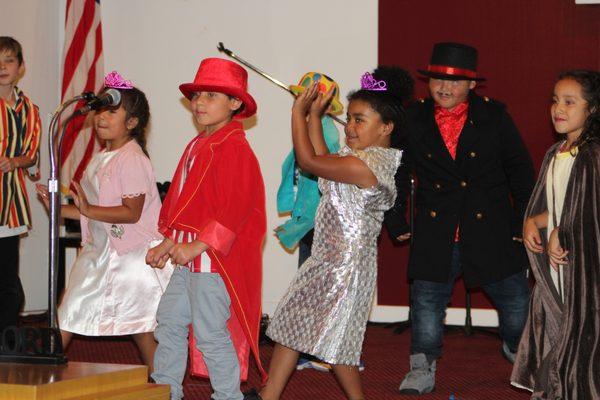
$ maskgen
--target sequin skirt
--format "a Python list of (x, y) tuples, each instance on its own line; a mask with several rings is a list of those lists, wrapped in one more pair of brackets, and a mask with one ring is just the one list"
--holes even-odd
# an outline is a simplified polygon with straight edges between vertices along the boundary
[(365, 264), (349, 263), (334, 265), (322, 261), (313, 256), (304, 263), (293, 280), (286, 294), (280, 302), (268, 328), (267, 335), (276, 342), (300, 352), (310, 354), (328, 363), (355, 366), (359, 365), (365, 329), (372, 304), (377, 272), (375, 259)]

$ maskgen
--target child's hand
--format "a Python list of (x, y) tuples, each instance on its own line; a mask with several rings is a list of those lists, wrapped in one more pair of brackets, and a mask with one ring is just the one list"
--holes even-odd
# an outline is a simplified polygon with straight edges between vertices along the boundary
[(324, 94), (318, 91), (317, 90), (317, 95), (315, 99), (312, 103), (310, 109), (310, 114), (318, 117), (322, 117), (325, 112), (329, 107), (334, 95), (335, 89), (333, 86), (328, 92)]
[(568, 252), (561, 247), (558, 235), (559, 229), (557, 226), (552, 232), (549, 238), (547, 249), (548, 255), (550, 260), (550, 264), (554, 270), (558, 271), (558, 265), (566, 265), (568, 262), (567, 256)]
[(318, 88), (317, 83), (313, 83), (301, 93), (298, 96), (295, 100), (292, 109), (292, 113), (299, 113), (304, 116), (306, 116), (313, 102), (316, 98), (318, 94)]
[(162, 269), (166, 264), (169, 259), (169, 250), (173, 244), (170, 240), (166, 239), (158, 245), (149, 249), (146, 256), (146, 263), (152, 267)]
[(180, 243), (176, 244), (170, 249), (169, 254), (171, 259), (174, 264), (179, 265), (186, 265), (205, 250), (198, 244), (202, 243), (195, 241), (190, 243)]
[(70, 191), (71, 196), (73, 197), (75, 206), (78, 208), (80, 213), (85, 216), (88, 216), (90, 209), (90, 205), (85, 194), (85, 193), (81, 187), (77, 182), (73, 181), (72, 184), (75, 189), (75, 193), (74, 191)]
[(164, 268), (166, 264), (169, 259), (169, 255), (168, 252), (163, 253), (157, 248), (161, 245), (155, 247), (148, 250), (146, 257), (146, 264), (150, 265), (151, 267), (160, 269)]
[(1, 156), (0, 159), (0, 171), (5, 172), (3, 173), (9, 172), (14, 170), (16, 166), (12, 158)]
[(525, 222), (523, 228), (523, 242), (526, 248), (530, 251), (534, 253), (542, 253), (543, 251), (542, 243), (539, 231), (534, 221), (534, 218), (530, 217)]
[(410, 233), (406, 233), (401, 235), (400, 234), (397, 238), (396, 236), (396, 240), (400, 242), (410, 239), (411, 235)]
[(36, 184), (36, 192), (38, 196), (44, 205), (47, 211), (48, 209), (49, 211), (49, 191), (47, 186), (45, 185), (40, 184)]

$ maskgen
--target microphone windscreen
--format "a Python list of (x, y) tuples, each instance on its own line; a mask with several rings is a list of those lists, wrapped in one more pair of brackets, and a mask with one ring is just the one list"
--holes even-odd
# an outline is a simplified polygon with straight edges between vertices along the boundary
[(111, 106), (116, 106), (120, 104), (121, 98), (121, 93), (117, 89), (111, 88), (107, 90), (106, 89), (105, 95), (109, 97), (111, 101), (106, 105)]

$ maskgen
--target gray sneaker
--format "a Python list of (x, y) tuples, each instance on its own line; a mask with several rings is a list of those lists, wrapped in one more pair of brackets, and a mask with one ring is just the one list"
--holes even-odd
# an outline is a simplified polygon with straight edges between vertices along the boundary
[(424, 353), (410, 355), (410, 370), (406, 375), (399, 388), (400, 394), (413, 395), (420, 395), (432, 392), (435, 386), (436, 359), (430, 365)]
[(502, 354), (506, 360), (507, 360), (512, 364), (514, 364), (516, 359), (516, 352), (512, 352), (508, 346), (506, 342), (503, 341), (502, 348)]

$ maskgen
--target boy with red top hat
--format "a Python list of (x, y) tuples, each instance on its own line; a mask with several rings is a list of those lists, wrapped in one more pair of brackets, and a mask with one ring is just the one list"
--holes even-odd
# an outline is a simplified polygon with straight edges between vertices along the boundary
[(255, 101), (247, 91), (247, 72), (235, 62), (217, 58), (202, 60), (193, 83), (181, 84), (180, 90), (191, 102), (191, 108), (196, 121), (205, 128), (188, 144), (179, 163), (161, 210), (158, 227), (165, 238), (161, 244), (149, 250), (146, 260), (150, 266), (162, 268), (169, 258), (177, 266), (158, 307), (155, 336), (159, 344), (156, 351), (153, 378), (156, 382), (171, 385), (171, 400), (183, 397), (182, 384), (186, 368), (188, 341), (188, 325), (192, 326), (189, 336), (191, 344), (192, 373), (209, 377), (214, 391), (212, 400), (241, 400), (240, 379), (245, 379), (248, 372), (249, 356), (251, 352), (265, 381), (266, 375), (259, 360), (258, 341), (261, 306), (262, 261), (261, 248), (266, 230), (264, 184), (258, 162), (247, 140), (240, 120), (254, 115), (257, 108)]
[(410, 229), (404, 217), (409, 184), (408, 174), (413, 172), (418, 183), (416, 211), (408, 272), (411, 283), (411, 343), (410, 370), (400, 386), (400, 393), (418, 395), (431, 392), (435, 385), (436, 360), (441, 356), (445, 310), (450, 300), (455, 280), (461, 273), (468, 288), (481, 287), (490, 297), (499, 313), (500, 335), (503, 341), (502, 352), (509, 360), (514, 357), (527, 316), (529, 297), (529, 288), (525, 273), (527, 262), (521, 238), (523, 216), (534, 184), (534, 172), (531, 160), (517, 129), (503, 105), (473, 92), (477, 82), (484, 79), (477, 75), (477, 49), (460, 43), (438, 43), (434, 47), (429, 67), (419, 72), (429, 78), (430, 98), (416, 103), (407, 110), (409, 130), (404, 147), (403, 163), (396, 177), (398, 194), (396, 205), (386, 216), (386, 224), (392, 236), (400, 240), (409, 239)]

